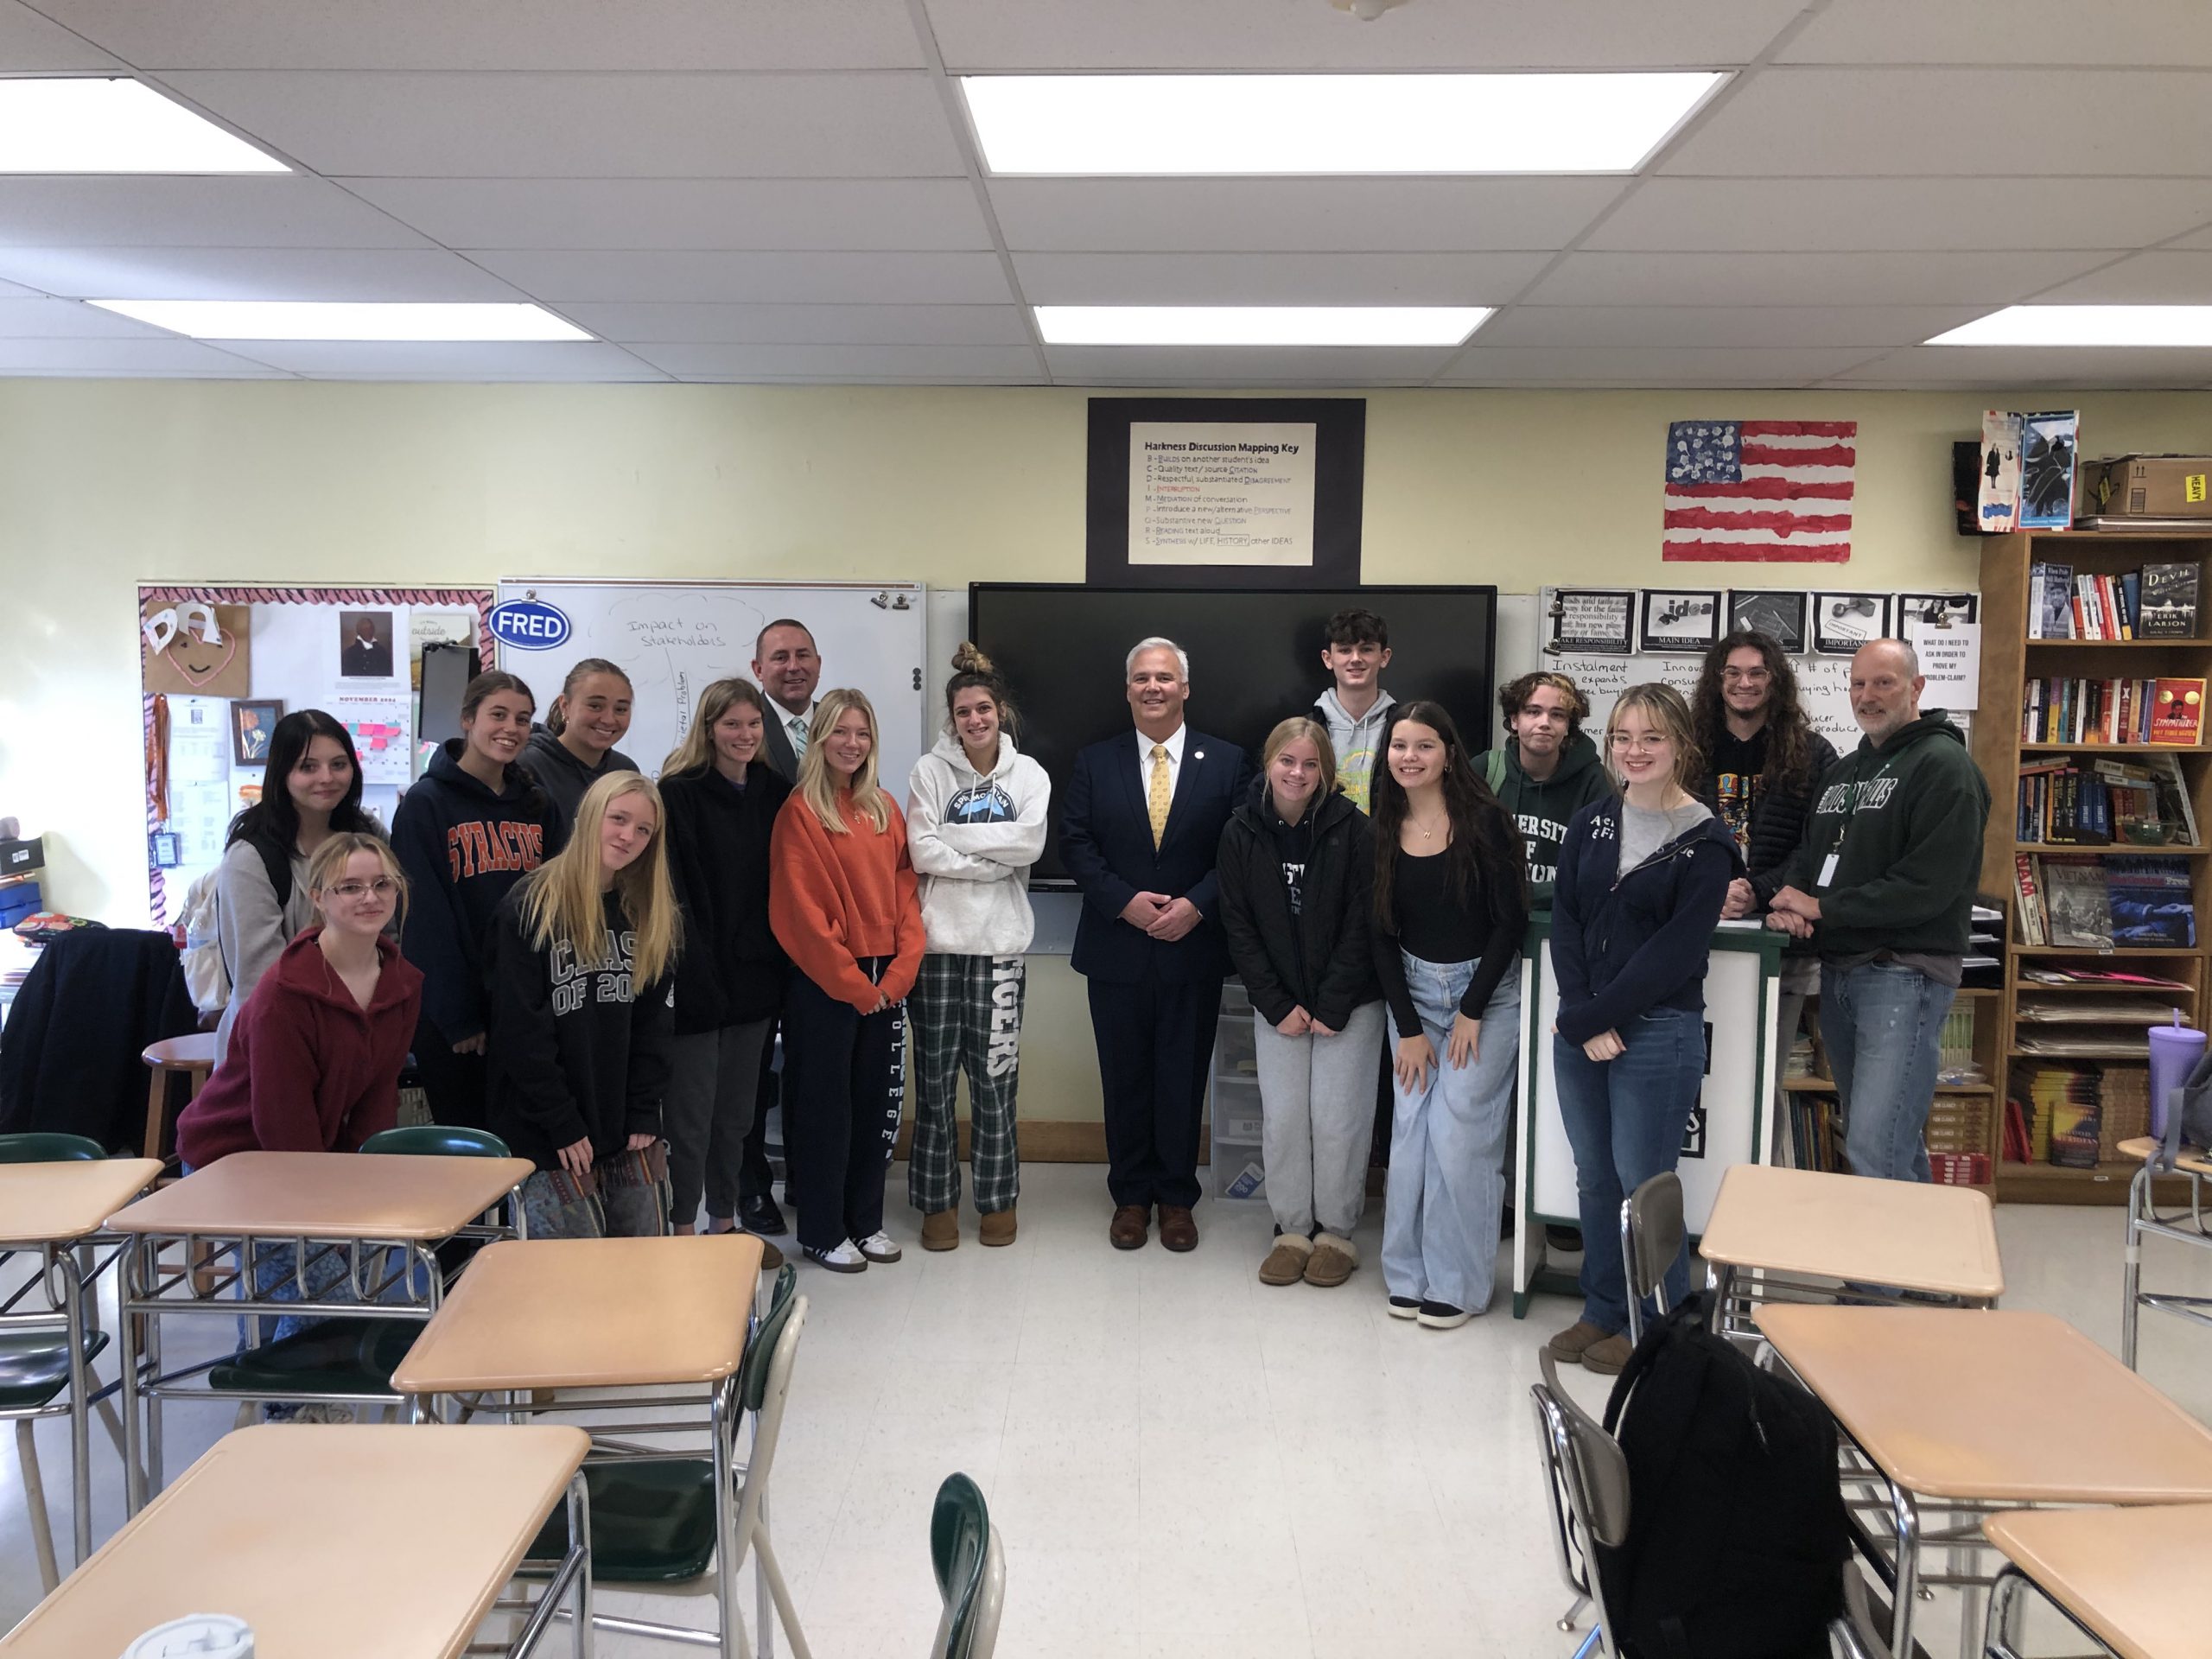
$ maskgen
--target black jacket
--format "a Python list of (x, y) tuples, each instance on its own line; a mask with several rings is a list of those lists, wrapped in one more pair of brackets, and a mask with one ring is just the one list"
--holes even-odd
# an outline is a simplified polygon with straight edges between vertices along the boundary
[[(1783, 868), (1798, 848), (1821, 779), (1838, 758), (1833, 745), (1819, 732), (1809, 732), (1808, 766), (1802, 777), (1770, 787), (1760, 782), (1751, 805), (1746, 846), (1742, 848), (1750, 881), (1762, 910), (1783, 884)], [(1719, 817), (1726, 817), (1720, 794), (1721, 778), (1709, 768), (1692, 792)], [(1714, 757), (1707, 753), (1709, 767)]]
[(489, 1125), (518, 1156), (531, 1159), (541, 1171), (559, 1168), (558, 1150), (588, 1136), (597, 1160), (622, 1152), (630, 1134), (661, 1134), (671, 1036), (671, 982), (666, 975), (649, 986), (634, 986), (630, 968), (632, 941), (617, 895), (607, 895), (606, 920), (617, 944), (613, 963), (602, 968), (580, 967), (566, 944), (539, 951), (525, 935), (520, 893), (511, 893), (499, 907), (486, 947), (486, 975), (490, 995), (486, 1095)]
[(710, 766), (702, 771), (664, 777), (659, 785), (667, 814), (666, 836), (672, 880), (683, 914), (683, 944), (675, 976), (675, 1031), (693, 1035), (773, 1017), (781, 1003), (787, 960), (768, 923), (770, 848), (774, 823), (791, 786), (760, 758), (748, 766), (745, 790), (735, 789)]
[(550, 857), (565, 843), (583, 793), (600, 778), (615, 772), (639, 770), (636, 762), (618, 749), (609, 748), (597, 770), (588, 768), (563, 746), (557, 735), (542, 725), (532, 731), (519, 760), (534, 776), (553, 806), (545, 854)]
[(1381, 995), (1372, 963), (1371, 905), (1374, 861), (1371, 829), (1366, 816), (1341, 794), (1331, 794), (1309, 810), (1313, 833), (1298, 915), (1293, 916), (1264, 778), (1259, 778), (1224, 829), (1217, 859), (1219, 899), (1231, 963), (1245, 987), (1255, 1008), (1272, 1024), (1278, 1024), (1299, 1006), (1332, 1030), (1343, 1030), (1353, 1010)]
[(393, 821), (391, 843), (411, 887), (401, 940), (404, 953), (424, 975), (423, 1015), (449, 1044), (463, 1041), (485, 1031), (482, 963), (485, 938), (500, 903), (518, 881), (549, 855), (556, 809), (532, 774), (518, 765), (508, 766), (502, 791), (496, 793), (459, 766), (462, 740), (453, 739), (434, 754), (425, 774), (404, 793)]
[(0, 1133), (57, 1131), (88, 1136), (111, 1151), (137, 1151), (143, 1132), (149, 1084), (140, 1054), (150, 1042), (194, 1033), (199, 1023), (174, 941), (166, 931), (95, 928), (60, 935), (44, 945), (19, 989), (0, 1040)]

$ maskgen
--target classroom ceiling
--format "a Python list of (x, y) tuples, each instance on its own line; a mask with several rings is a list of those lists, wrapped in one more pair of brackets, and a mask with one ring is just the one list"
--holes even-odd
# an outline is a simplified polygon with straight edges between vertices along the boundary
[[(2212, 351), (1927, 347), (1927, 337), (2014, 302), (2212, 302), (2212, 23), (2202, 0), (2012, 0), (2000, 7), (1878, 0), (1407, 0), (1372, 22), (1312, 0), (0, 0), (0, 74), (134, 74), (287, 159), (296, 175), (222, 177), (0, 177), (0, 374), (392, 379), (1231, 386), (2212, 387)], [(995, 179), (983, 169), (951, 76), (1019, 71), (1434, 71), (1720, 67), (1733, 76), (1634, 176)], [(1027, 308), (1046, 303), (1489, 305), (1498, 310), (1463, 348), (1046, 347)], [(86, 297), (537, 301), (597, 337), (574, 344), (197, 343), (81, 304)]]

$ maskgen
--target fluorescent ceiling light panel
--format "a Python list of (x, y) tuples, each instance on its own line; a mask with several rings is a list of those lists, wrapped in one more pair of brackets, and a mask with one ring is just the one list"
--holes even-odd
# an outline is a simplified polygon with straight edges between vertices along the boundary
[(2136, 347), (2212, 347), (2212, 305), (2014, 305), (1934, 337), (1924, 343), (1933, 346)]
[(196, 339), (215, 340), (582, 341), (594, 337), (536, 304), (494, 302), (353, 302), (144, 300), (91, 300), (95, 306)]
[(1039, 305), (1033, 308), (1043, 340), (1047, 345), (1287, 346), (1454, 346), (1465, 340), (1491, 314), (1489, 308), (1394, 307), (1060, 306)]
[(58, 78), (51, 79), (0, 79), (0, 174), (219, 174), (289, 172), (286, 164), (138, 81), (126, 79)]
[(965, 77), (960, 81), (989, 168), (995, 175), (1255, 175), (1572, 173), (1634, 171), (1723, 79), (1721, 73), (1281, 75), (1073, 75)]

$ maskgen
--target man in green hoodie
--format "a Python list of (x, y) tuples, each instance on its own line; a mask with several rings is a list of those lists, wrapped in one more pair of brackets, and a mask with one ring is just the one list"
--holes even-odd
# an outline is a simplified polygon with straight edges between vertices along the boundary
[(1498, 701), (1508, 734), (1503, 745), (1482, 756), (1478, 768), (1522, 835), (1532, 906), (1547, 911), (1551, 904), (1559, 855), (1569, 821), (1582, 807), (1614, 791), (1611, 778), (1600, 763), (1596, 747), (1580, 728), (1591, 709), (1572, 677), (1556, 672), (1539, 671), (1521, 676), (1501, 689)]
[(1991, 793), (1959, 730), (1942, 710), (1919, 710), (1925, 683), (1910, 645), (1887, 639), (1864, 645), (1853, 658), (1850, 695), (1862, 742), (1826, 773), (1803, 838), (1770, 902), (1769, 925), (1815, 941), (1822, 962), (1821, 1029), (1836, 1081), (1850, 1167), (1860, 1176), (1928, 1182), (1931, 1171), (1923, 1137), (1937, 1076), (1939, 1035), (1962, 975)]

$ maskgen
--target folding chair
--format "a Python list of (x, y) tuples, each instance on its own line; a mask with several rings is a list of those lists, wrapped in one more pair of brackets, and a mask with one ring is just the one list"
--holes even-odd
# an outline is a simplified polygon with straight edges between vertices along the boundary
[(1662, 1315), (1669, 1310), (1664, 1277), (1683, 1249), (1687, 1236), (1681, 1184), (1677, 1173), (1668, 1170), (1644, 1181), (1623, 1203), (1621, 1215), (1621, 1247), (1628, 1294), (1628, 1336), (1632, 1345), (1642, 1338), (1643, 1323), (1642, 1303), (1650, 1296)]
[(954, 1473), (942, 1484), (934, 1503), (931, 1531), (932, 1562), (944, 1611), (932, 1643), (930, 1659), (992, 1659), (1004, 1603), (1005, 1572), (1003, 1548), (999, 1533), (991, 1526), (985, 1501), (975, 1482), (963, 1473)]

